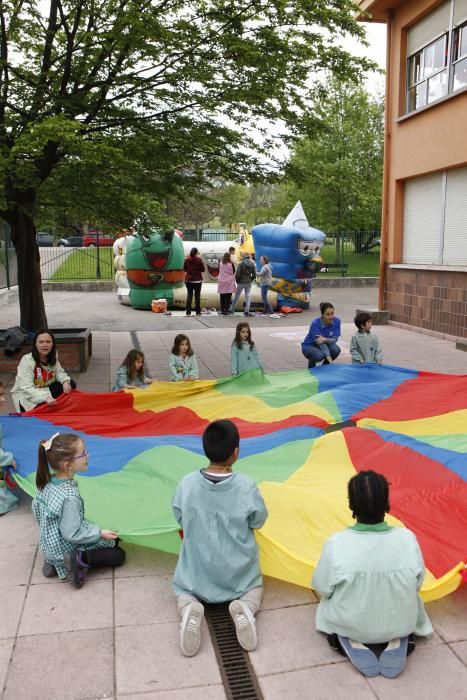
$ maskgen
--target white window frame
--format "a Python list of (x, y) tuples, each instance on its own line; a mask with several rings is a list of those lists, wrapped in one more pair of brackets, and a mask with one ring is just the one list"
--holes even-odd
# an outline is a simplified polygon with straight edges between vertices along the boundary
[[(407, 55), (406, 62), (406, 73), (405, 88), (406, 92), (405, 101), (405, 115), (411, 114), (427, 107), (441, 99), (444, 99), (450, 95), (456, 94), (459, 90), (466, 89), (467, 86), (462, 86), (454, 90), (454, 69), (457, 64), (466, 59), (467, 54), (460, 56), (454, 60), (453, 53), (454, 41), (454, 32), (459, 30), (464, 27), (467, 27), (467, 17), (458, 16), (454, 17), (456, 0), (450, 0), (449, 21), (449, 25), (447, 29), (434, 36), (426, 45), (418, 48), (409, 55)], [(416, 82), (410, 83), (410, 69), (414, 58), (419, 54), (423, 54), (424, 51), (445, 35), (446, 37), (447, 46), (446, 51), (447, 60), (445, 66), (432, 74)], [(447, 85), (446, 94), (428, 103), (428, 90), (429, 80), (443, 72), (446, 71), (446, 81)], [(410, 109), (410, 91), (418, 88), (425, 83), (425, 103), (414, 109)]]

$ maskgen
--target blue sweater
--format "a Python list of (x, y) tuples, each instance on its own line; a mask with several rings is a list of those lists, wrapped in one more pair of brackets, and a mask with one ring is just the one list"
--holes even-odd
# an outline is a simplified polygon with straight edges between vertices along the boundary
[(340, 318), (334, 317), (331, 325), (327, 325), (323, 324), (322, 318), (320, 317), (314, 319), (310, 326), (308, 333), (302, 343), (302, 348), (305, 346), (309, 346), (314, 344), (317, 337), (321, 335), (322, 337), (331, 339), (336, 343), (341, 333), (341, 329), (340, 327), (341, 323)]

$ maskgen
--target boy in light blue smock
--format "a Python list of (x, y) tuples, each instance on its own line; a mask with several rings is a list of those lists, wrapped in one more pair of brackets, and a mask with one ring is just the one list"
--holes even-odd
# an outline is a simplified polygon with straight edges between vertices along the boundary
[(355, 317), (354, 322), (358, 330), (352, 337), (350, 345), (350, 352), (352, 359), (352, 364), (375, 363), (381, 364), (383, 360), (383, 353), (377, 336), (372, 330), (372, 316), (367, 312), (359, 312)]
[[(316, 617), (316, 630), (327, 633), (329, 645), (346, 654), (355, 667), (367, 676), (382, 675), (392, 679), (402, 672), (408, 655), (414, 648), (413, 635), (428, 636), (433, 630), (419, 594), (425, 575), (425, 566), (416, 536), (408, 529), (389, 526), (384, 519), (389, 509), (389, 486), (384, 476), (372, 471), (364, 471), (353, 477), (348, 484), (349, 506), (357, 521), (356, 525), (333, 535), (325, 543), (312, 580), (312, 587), (321, 595)], [(379, 659), (370, 645), (385, 645)]]
[(238, 641), (243, 648), (249, 651), (256, 648), (257, 638), (254, 617), (259, 608), (263, 592), (257, 545), (253, 530), (262, 527), (267, 518), (267, 511), (262, 497), (254, 482), (244, 475), (231, 472), (239, 453), (239, 432), (230, 420), (219, 420), (210, 424), (203, 434), (203, 447), (210, 464), (204, 469), (188, 474), (179, 484), (172, 503), (174, 515), (183, 530), (184, 537), (173, 581), (181, 621), (180, 640), (182, 654), (192, 657), (199, 650), (201, 639), (201, 627), (204, 611), (201, 601), (212, 603), (230, 602), (229, 611), (235, 625)]

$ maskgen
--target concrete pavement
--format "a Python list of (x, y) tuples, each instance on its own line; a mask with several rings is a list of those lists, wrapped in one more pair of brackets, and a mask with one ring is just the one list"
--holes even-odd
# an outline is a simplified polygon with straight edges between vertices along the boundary
[[(178, 647), (178, 623), (171, 582), (175, 556), (126, 544), (127, 564), (117, 571), (93, 571), (82, 591), (41, 576), (42, 557), (37, 549), (37, 528), (30, 512), (30, 499), (22, 493), (20, 509), (0, 519), (0, 591), (3, 603), (0, 618), (0, 687), (2, 700), (88, 700), (102, 698), (142, 700), (220, 700), (226, 698), (217, 661), (206, 627), (200, 654), (190, 659), (182, 656)], [(317, 600), (312, 591), (266, 578), (264, 599), (258, 618), (259, 646), (249, 657), (266, 700), (340, 699), (419, 700), (465, 700), (467, 684), (467, 587), (427, 607), (436, 631), (431, 640), (419, 642), (403, 673), (397, 680), (366, 679), (358, 674), (344, 658), (332, 652), (313, 626)], [(87, 391), (107, 391), (112, 384), (116, 369), (133, 342), (128, 329), (135, 330), (154, 378), (168, 379), (167, 358), (175, 333), (183, 329), (190, 337), (199, 359), (201, 377), (209, 378), (228, 375), (233, 328), (219, 325), (228, 319), (233, 326), (240, 318), (204, 317), (200, 320), (182, 317), (166, 318), (122, 307), (127, 328), (112, 332), (92, 324), (94, 355), (87, 373), (76, 376), (80, 389)], [(389, 326), (377, 327), (387, 363), (431, 371), (466, 373), (467, 357), (450, 342)], [(268, 372), (304, 367), (299, 344), (314, 313), (286, 319), (251, 318), (254, 338)], [(349, 362), (348, 346), (353, 328), (351, 319), (357, 305), (373, 306), (367, 295), (375, 290), (332, 290), (345, 292), (347, 303), (335, 301), (338, 314), (344, 319), (340, 362)], [(69, 304), (64, 310), (54, 304), (48, 308), (50, 325), (92, 325), (76, 322)], [(92, 307), (88, 296), (80, 318), (84, 319)], [(3, 376), (10, 387), (14, 377)], [(349, 291), (358, 292), (349, 302)]]

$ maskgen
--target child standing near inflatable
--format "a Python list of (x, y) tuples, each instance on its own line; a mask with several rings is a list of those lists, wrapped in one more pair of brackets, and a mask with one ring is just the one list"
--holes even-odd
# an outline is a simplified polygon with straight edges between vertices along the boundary
[(371, 331), (372, 325), (372, 316), (367, 312), (360, 312), (355, 317), (354, 322), (358, 330), (353, 334), (350, 345), (350, 352), (352, 359), (352, 364), (369, 363), (376, 363), (381, 364), (383, 359), (383, 355), (379, 340), (375, 333)]
[(172, 381), (191, 381), (199, 378), (199, 372), (196, 357), (193, 351), (188, 337), (183, 334), (179, 334), (174, 338), (174, 343), (169, 360), (169, 368)]
[(231, 347), (231, 371), (233, 375), (238, 375), (245, 371), (252, 369), (263, 369), (259, 354), (252, 338), (251, 329), (247, 322), (240, 322), (236, 328), (236, 334)]
[(203, 447), (210, 464), (205, 468), (187, 475), (178, 486), (172, 504), (174, 514), (184, 533), (181, 549), (174, 575), (173, 584), (181, 619), (180, 640), (182, 653), (187, 656), (194, 656), (199, 649), (201, 640), (201, 626), (204, 613), (202, 602), (219, 603), (230, 601), (229, 611), (235, 625), (238, 640), (243, 649), (250, 651), (257, 647), (255, 617), (260, 605), (263, 591), (258, 552), (254, 530), (262, 527), (267, 517), (267, 511), (262, 497), (253, 481), (244, 475), (231, 472), (239, 453), (239, 432), (230, 420), (218, 420), (208, 426), (203, 435)]
[(341, 351), (337, 341), (341, 333), (340, 327), (341, 323), (339, 318), (335, 317), (334, 312), (334, 306), (328, 302), (322, 302), (320, 305), (321, 316), (313, 321), (310, 326), (308, 333), (301, 345), (303, 355), (308, 359), (308, 368), (314, 367), (317, 363), (322, 361), (322, 365), (330, 364), (338, 357)]
[[(3, 439), (2, 428), (0, 424), (0, 515), (2, 515), (13, 510), (17, 507), (18, 500), (8, 487), (5, 481), (6, 470), (7, 466), (16, 469), (16, 463), (12, 453), (3, 449)], [(0, 380), (0, 407), (2, 407), (4, 400), (4, 383)]]
[[(329, 645), (346, 654), (354, 666), (366, 676), (382, 675), (392, 679), (401, 673), (405, 665), (407, 654), (415, 647), (410, 635), (429, 636), (433, 630), (419, 594), (425, 575), (425, 568), (421, 551), (414, 533), (407, 529), (390, 527), (383, 518), (390, 509), (388, 483), (384, 476), (371, 471), (357, 473), (348, 483), (349, 506), (357, 524), (333, 535), (325, 543), (312, 580), (312, 586), (321, 597), (316, 616), (316, 629), (327, 634)], [(379, 658), (368, 645), (386, 645)]]
[(39, 443), (36, 479), (37, 492), (32, 504), (32, 509), (40, 527), (40, 540), (39, 545), (45, 559), (42, 571), (43, 575), (48, 578), (58, 575), (60, 579), (70, 578), (76, 587), (82, 587), (89, 568), (101, 566), (119, 566), (123, 564), (126, 554), (118, 545), (118, 534), (111, 530), (102, 529), (98, 526), (87, 521), (84, 516), (84, 504), (79, 492), (78, 485), (74, 477), (77, 472), (88, 471), (88, 453), (83, 442), (79, 436), (74, 434), (57, 433), (48, 440)]
[(117, 372), (115, 383), (112, 389), (113, 392), (131, 388), (144, 388), (152, 383), (152, 379), (148, 378), (144, 373), (144, 363), (145, 359), (144, 354), (140, 351), (134, 349), (129, 351)]

